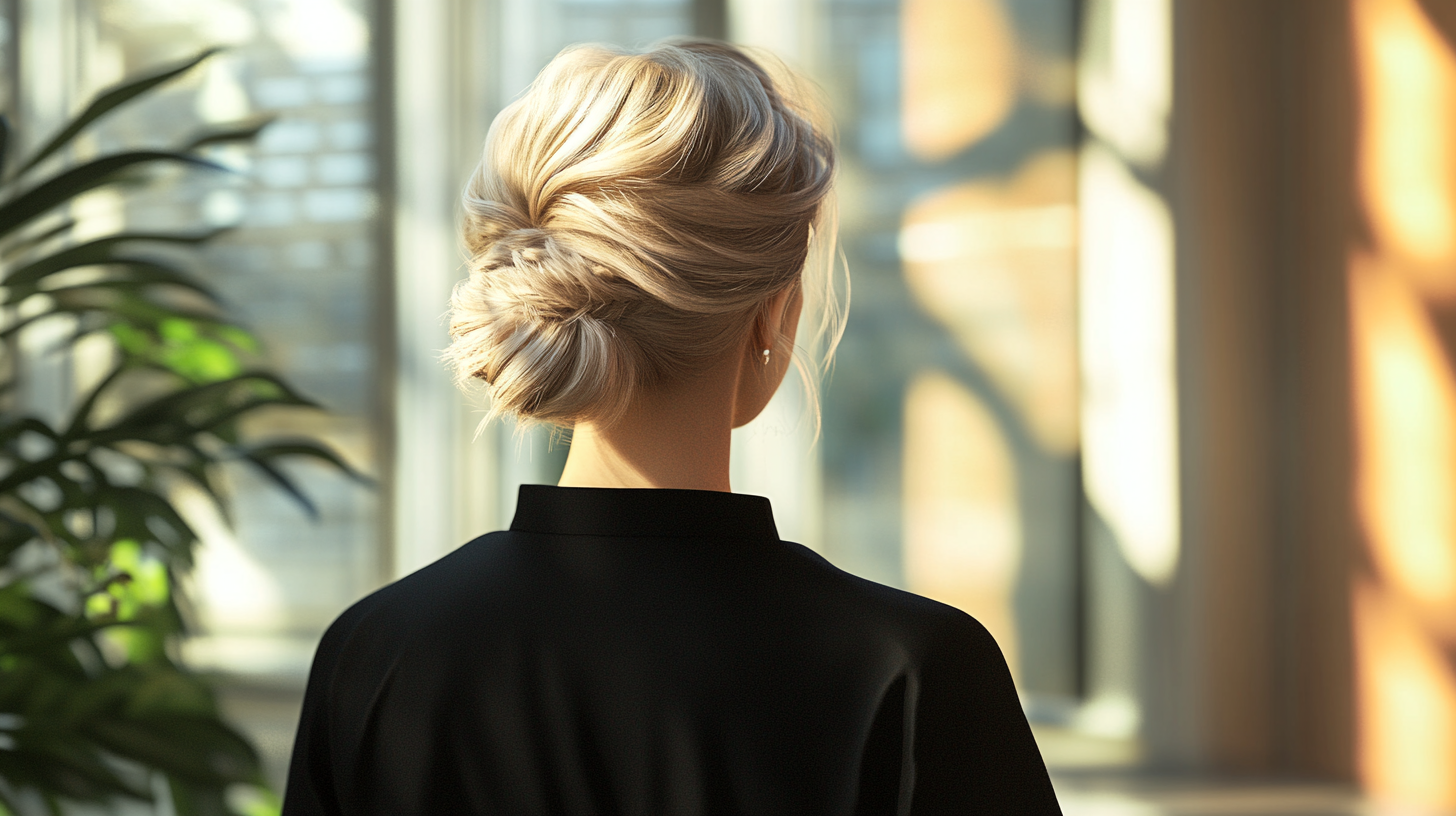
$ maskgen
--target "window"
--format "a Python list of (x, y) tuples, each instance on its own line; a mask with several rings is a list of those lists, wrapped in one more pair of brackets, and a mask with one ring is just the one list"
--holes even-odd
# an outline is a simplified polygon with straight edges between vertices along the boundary
[[(267, 356), (304, 394), (328, 410), (268, 418), (266, 432), (312, 434), (326, 439), (365, 472), (378, 471), (378, 274), (376, 159), (371, 25), (367, 3), (342, 0), (298, 2), (114, 0), (79, 4), (73, 18), (80, 70), (73, 96), (79, 99), (122, 76), (220, 44), (228, 48), (188, 75), (96, 129), (97, 147), (169, 144), (203, 125), (263, 115), (274, 117), (252, 147), (217, 147), (212, 157), (236, 170), (234, 175), (187, 175), (144, 195), (97, 194), (85, 203), (89, 216), (119, 219), (134, 230), (232, 228), (205, 248), (202, 260), (210, 281), (265, 341)], [(340, 610), (381, 582), (380, 496), (321, 467), (294, 471), (319, 508), (316, 520), (253, 473), (240, 469), (227, 474), (236, 496), (236, 522), (231, 530), (200, 501), (189, 501), (206, 540), (194, 576), (202, 634), (185, 647), (189, 660), (234, 674), (303, 677), (317, 636)]]
[[(937, 598), (978, 616), (1003, 644), (1023, 692), (1056, 704), (1080, 694), (1078, 570), (1081, 507), (1076, 278), (1078, 120), (1075, 107), (1076, 6), (1072, 0), (848, 0), (764, 3), (743, 1), (726, 5), (727, 27), (734, 39), (771, 48), (823, 86), (840, 131), (843, 165), (840, 184), (841, 236), (853, 283), (853, 306), (835, 370), (822, 398), (823, 432), (816, 444), (792, 376), (763, 417), (734, 435), (734, 489), (770, 496), (783, 536), (810, 545), (850, 572)], [(542, 3), (507, 0), (498, 7), (500, 100), (513, 98), (561, 46), (588, 39), (638, 47), (661, 35), (689, 32), (697, 11), (685, 2), (570, 0)], [(542, 432), (518, 442), (510, 427), (492, 429), (502, 524), (508, 519), (519, 482), (556, 479), (566, 448)]]
[(239, 710), (280, 772), (312, 644), (335, 614), (374, 587), (510, 520), (517, 484), (554, 481), (566, 454), (564, 442), (499, 424), (475, 436), (481, 413), (458, 395), (438, 359), (449, 288), (464, 273), (452, 226), (458, 190), (475, 162), (489, 121), (562, 46), (586, 40), (640, 46), (669, 35), (719, 31), (775, 51), (822, 86), (842, 137), (841, 237), (853, 281), (853, 306), (836, 367), (822, 395), (822, 433), (817, 441), (792, 377), (759, 421), (735, 433), (733, 485), (772, 498), (780, 531), (856, 574), (941, 599), (974, 614), (996, 634), (1032, 707), (1080, 695), (1079, 578), (1081, 501), (1076, 303), (1078, 123), (1074, 103), (1077, 3), (1072, 0), (426, 0), (408, 5), (361, 0), (68, 0), (67, 4), (27, 3), (18, 37), (0, 29), (0, 54), (11, 61), (16, 40), (37, 44), (18, 57), (65, 67), (61, 75), (29, 68), (21, 108), (35, 121), (55, 123), (79, 97), (136, 69), (219, 43), (230, 49), (135, 112), (97, 129), (102, 144), (178, 138), (198, 124), (267, 113), (277, 116), (253, 148), (218, 150), (241, 173), (205, 184), (183, 178), (163, 194), (129, 203), (97, 197), (87, 205), (133, 225), (237, 225), (206, 252), (215, 282), (266, 339), (273, 362), (331, 413), (276, 420), (329, 439), (357, 466), (385, 477), (376, 493), (324, 472), (299, 472), (321, 507), (316, 523), (245, 473), (232, 474), (239, 499), (236, 529), (213, 522), (197, 581), (204, 634), (188, 645), (189, 659), (236, 674), (279, 681), (270, 696), (241, 693)]

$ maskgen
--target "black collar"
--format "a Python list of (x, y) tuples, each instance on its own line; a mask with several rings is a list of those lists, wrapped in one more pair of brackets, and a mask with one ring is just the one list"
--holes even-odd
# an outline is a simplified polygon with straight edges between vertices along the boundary
[(779, 540), (769, 499), (759, 496), (700, 490), (560, 487), (543, 485), (520, 485), (516, 512), (510, 530), (561, 535), (584, 535), (631, 538), (648, 537)]

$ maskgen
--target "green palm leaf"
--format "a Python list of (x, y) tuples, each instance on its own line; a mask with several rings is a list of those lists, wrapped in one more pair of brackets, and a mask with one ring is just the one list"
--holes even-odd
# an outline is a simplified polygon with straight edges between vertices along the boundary
[(20, 176), (62, 148), (86, 127), (104, 115), (157, 86), (188, 71), (220, 50), (216, 48), (210, 48), (188, 59), (123, 82), (102, 92), (76, 117), (66, 125), (17, 170), (16, 177)]
[[(169, 658), (165, 645), (186, 632), (184, 572), (190, 567), (199, 536), (172, 502), (173, 486), (191, 482), (207, 495), (231, 524), (229, 503), (217, 480), (229, 462), (251, 466), (315, 518), (319, 511), (284, 463), (312, 460), (365, 484), (370, 482), (332, 449), (311, 439), (251, 440), (244, 431), (246, 417), (275, 407), (318, 407), (268, 371), (241, 371), (258, 347), (212, 290), (162, 248), (195, 248), (222, 232), (127, 232), (76, 243), (64, 207), (76, 197), (107, 185), (148, 184), (151, 167), (228, 169), (195, 153), (212, 146), (251, 141), (270, 121), (266, 116), (216, 126), (192, 135), (175, 150), (139, 150), (99, 156), (47, 173), (26, 174), (59, 154), (92, 122), (205, 60), (213, 49), (107, 89), (14, 171), (5, 175), (9, 125), (0, 117), (0, 304), (12, 306), (0, 341), (50, 317), (75, 318), (56, 347), (105, 331), (119, 353), (116, 368), (78, 400), (62, 429), (0, 403), (0, 710), (19, 715), (18, 723), (0, 720), (0, 734), (13, 743), (0, 749), (0, 815), (37, 801), (57, 816), (73, 801), (106, 806), (121, 798), (150, 801), (158, 776), (169, 785), (178, 816), (232, 814), (224, 795), (231, 784), (262, 785), (257, 753), (222, 717), (205, 680)], [(16, 553), (41, 545), (59, 558), (60, 566), (17, 567)], [(63, 583), (72, 600), (47, 602), (32, 592), (42, 581)], [(0, 393), (11, 390), (24, 367), (0, 366)]]
[(205, 146), (252, 140), (268, 125), (277, 118), (270, 115), (253, 117), (206, 130), (196, 135), (181, 148), (179, 152), (191, 152)]
[(2, 177), (6, 166), (6, 162), (11, 126), (8, 118), (0, 113), (0, 177)]
[(150, 164), (171, 163), (217, 170), (227, 170), (219, 164), (197, 157), (169, 151), (143, 150), (111, 155), (92, 160), (61, 172), (0, 205), (0, 236), (6, 235), (23, 225), (81, 194), (115, 181), (123, 171)]
[[(81, 289), (57, 292), (53, 296), (54, 302), (45, 310), (16, 322), (0, 331), (0, 339), (8, 338), (36, 323), (58, 315), (77, 315), (98, 314), (107, 317), (109, 322), (124, 322), (135, 326), (155, 327), (169, 319), (181, 319), (206, 324), (222, 324), (221, 318), (215, 312), (160, 304), (144, 297), (146, 287), (135, 287), (132, 291), (122, 287), (89, 287)], [(84, 336), (89, 330), (77, 332), (74, 337)]]
[(42, 293), (55, 297), (71, 296), (82, 293), (108, 290), (131, 293), (143, 293), (151, 286), (164, 285), (178, 289), (184, 289), (215, 301), (217, 296), (214, 290), (184, 274), (178, 274), (174, 268), (148, 259), (126, 258), (112, 262), (109, 272), (110, 277), (42, 290), (37, 289), (13, 291), (2, 301), (0, 305), (12, 305), (33, 295)]
[(196, 245), (204, 243), (227, 231), (226, 228), (196, 233), (123, 233), (104, 237), (68, 248), (31, 262), (8, 273), (0, 280), (0, 284), (9, 287), (20, 287), (37, 284), (47, 276), (66, 269), (92, 265), (117, 262), (122, 246), (139, 243), (153, 243), (179, 245)]
[(12, 240), (9, 244), (0, 249), (0, 258), (8, 259), (16, 257), (45, 243), (67, 232), (76, 225), (75, 219), (65, 218), (54, 225), (45, 229), (38, 233)]
[(330, 466), (351, 479), (362, 484), (373, 485), (373, 479), (355, 469), (332, 449), (311, 440), (295, 439), (291, 440), (273, 440), (240, 448), (240, 452), (246, 455), (271, 460), (284, 457), (314, 460)]

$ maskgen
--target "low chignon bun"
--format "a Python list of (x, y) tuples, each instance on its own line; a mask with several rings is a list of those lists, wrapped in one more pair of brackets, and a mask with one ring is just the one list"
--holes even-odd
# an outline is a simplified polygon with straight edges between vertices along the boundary
[(740, 49), (713, 41), (676, 39), (639, 54), (600, 46), (570, 47), (550, 62), (528, 92), (493, 122), (481, 162), (465, 189), (463, 235), (469, 254), (469, 277), (457, 285), (451, 301), (449, 359), (460, 380), (483, 379), (492, 397), (492, 412), (567, 425), (586, 419), (609, 422), (623, 412), (637, 389), (689, 373), (741, 340), (755, 310), (776, 293), (799, 283), (813, 234), (826, 232), (822, 223), (835, 165), (832, 142), (807, 108)]

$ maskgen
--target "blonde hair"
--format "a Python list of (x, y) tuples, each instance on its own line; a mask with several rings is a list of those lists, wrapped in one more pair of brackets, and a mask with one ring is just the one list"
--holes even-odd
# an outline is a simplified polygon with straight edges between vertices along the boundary
[[(491, 413), (570, 426), (580, 420), (611, 422), (622, 414), (638, 389), (689, 375), (741, 339), (768, 298), (800, 283), (812, 243), (829, 262), (805, 290), (809, 307), (821, 311), (817, 337), (827, 336), (826, 362), (841, 332), (832, 276), (835, 216), (830, 196), (836, 161), (832, 136), (795, 77), (780, 65), (756, 61), (737, 48), (715, 41), (676, 39), (637, 53), (596, 45), (567, 48), (544, 69), (526, 94), (495, 117), (481, 161), (464, 191), (464, 235), (470, 275), (454, 289), (450, 314), (451, 345), (445, 354), (461, 382), (483, 379), (492, 398)], [(802, 354), (794, 355), (812, 398), (815, 378)], [(777, 83), (765, 63), (783, 75)], [(787, 352), (780, 336), (775, 353)]]

